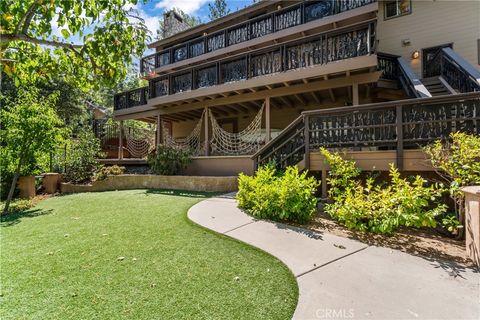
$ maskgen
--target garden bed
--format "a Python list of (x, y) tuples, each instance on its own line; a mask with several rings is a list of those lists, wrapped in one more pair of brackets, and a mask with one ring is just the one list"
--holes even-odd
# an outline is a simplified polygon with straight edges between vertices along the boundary
[(124, 174), (122, 175), (108, 176), (105, 180), (95, 181), (90, 184), (86, 185), (67, 183), (61, 183), (61, 193), (68, 193), (91, 192), (104, 191), (138, 189), (166, 189), (192, 191), (227, 192), (236, 191), (238, 185), (236, 176), (215, 177), (213, 176), (173, 176), (155, 175), (149, 174), (145, 175), (131, 174)]
[(459, 263), (470, 266), (474, 264), (468, 258), (466, 253), (464, 241), (452, 239), (442, 234), (437, 230), (432, 228), (424, 228), (420, 229), (414, 228), (401, 228), (394, 234), (390, 236), (386, 235), (362, 232), (349, 230), (331, 218), (323, 212), (319, 212), (311, 222), (306, 226), (302, 226), (318, 232), (327, 232), (339, 236), (357, 240), (369, 245), (380, 246), (394, 249), (425, 258), (434, 260), (443, 259)]

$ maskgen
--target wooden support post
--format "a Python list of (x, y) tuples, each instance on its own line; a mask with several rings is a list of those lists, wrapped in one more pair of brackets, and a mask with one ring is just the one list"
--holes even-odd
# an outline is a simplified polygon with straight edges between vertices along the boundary
[(271, 139), (271, 134), (270, 115), (270, 97), (266, 97), (268, 98), (265, 98), (265, 119), (266, 137), (266, 142), (268, 143)]
[(321, 172), (321, 196), (323, 199), (327, 198), (327, 170), (325, 169), (324, 168)]
[(157, 129), (156, 136), (156, 146), (163, 143), (162, 138), (162, 131), (161, 116), (159, 115), (157, 115), (156, 128)]
[(309, 117), (308, 115), (304, 115), (303, 119), (304, 121), (304, 138), (305, 150), (304, 159), (305, 169), (309, 170), (310, 168), (310, 147), (309, 142), (310, 144), (309, 127)]
[(400, 105), (396, 106), (396, 117), (397, 141), (396, 160), (396, 164), (399, 171), (403, 171), (404, 166), (403, 151), (403, 120), (402, 107), (403, 106)]
[(355, 107), (355, 105), (359, 105), (359, 90), (358, 83), (354, 83), (352, 86), (352, 103)]
[(205, 107), (205, 111), (204, 116), (205, 120), (204, 125), (205, 131), (204, 136), (205, 134), (205, 140), (204, 144), (205, 152), (205, 156), (209, 156), (209, 112), (208, 107)]
[(118, 159), (121, 160), (123, 159), (123, 120), (120, 121), (119, 132), (119, 144), (118, 155)]

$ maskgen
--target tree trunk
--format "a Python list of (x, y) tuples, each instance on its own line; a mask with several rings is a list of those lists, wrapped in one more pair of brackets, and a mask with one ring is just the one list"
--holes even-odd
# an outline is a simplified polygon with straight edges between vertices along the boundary
[(23, 151), (19, 159), (15, 173), (13, 177), (12, 183), (8, 194), (3, 212), (3, 214), (9, 213), (8, 212), (8, 210), (15, 190), (16, 184), (20, 174), (20, 171), (23, 160), (23, 153), (24, 155)]

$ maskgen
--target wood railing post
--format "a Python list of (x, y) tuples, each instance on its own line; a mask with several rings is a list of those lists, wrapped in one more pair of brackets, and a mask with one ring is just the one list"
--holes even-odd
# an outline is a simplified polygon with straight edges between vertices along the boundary
[(305, 152), (304, 157), (305, 169), (309, 170), (310, 168), (310, 149), (309, 122), (309, 118), (308, 114), (303, 116), (304, 126), (304, 138)]
[(157, 122), (156, 127), (157, 131), (156, 138), (156, 146), (163, 143), (162, 138), (162, 133), (161, 116), (159, 115), (157, 115)]
[(271, 139), (271, 135), (270, 116), (270, 97), (266, 97), (268, 98), (265, 98), (265, 119), (266, 137), (266, 142), (268, 143)]
[(208, 107), (205, 107), (204, 116), (205, 121), (204, 124), (205, 131), (204, 134), (205, 135), (204, 150), (205, 156), (209, 156), (209, 116), (208, 111), (209, 111)]
[(120, 121), (119, 132), (119, 142), (118, 155), (118, 159), (121, 160), (123, 159), (123, 120)]
[(402, 105), (397, 105), (396, 108), (396, 122), (397, 140), (396, 161), (396, 165), (399, 171), (403, 171), (404, 167), (403, 141), (403, 124)]

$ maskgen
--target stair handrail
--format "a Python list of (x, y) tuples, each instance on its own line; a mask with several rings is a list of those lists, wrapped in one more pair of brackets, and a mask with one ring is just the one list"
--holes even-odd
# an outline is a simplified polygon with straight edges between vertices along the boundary
[(455, 89), (461, 91), (461, 88), (452, 81), (459, 81), (459, 79), (451, 79), (445, 69), (445, 61), (452, 64), (458, 71), (460, 71), (465, 78), (463, 80), (469, 84), (472, 91), (480, 91), (480, 71), (475, 68), (461, 56), (455, 52), (452, 48), (446, 47), (441, 50), (442, 54), (441, 72), (441, 76)]
[(402, 85), (413, 97), (420, 98), (432, 97), (431, 93), (428, 90), (413, 71), (410, 66), (403, 57), (397, 57), (399, 72), (399, 79)]
[[(276, 137), (266, 144), (254, 154), (251, 158), (258, 164), (272, 154), (272, 152), (265, 156), (261, 155), (274, 145), (278, 145), (278, 149), (274, 149), (273, 153), (292, 139), (282, 140), (287, 135), (301, 122), (303, 122), (303, 127), (296, 130), (304, 130), (305, 134), (303, 147), (304, 157), (310, 150), (311, 137), (310, 135), (311, 125), (310, 120), (316, 116), (322, 116), (365, 111), (372, 110), (370, 111), (388, 109), (393, 107), (397, 109), (396, 115), (402, 114), (402, 110), (406, 107), (418, 105), (450, 103), (456, 101), (465, 101), (473, 99), (480, 99), (480, 92), (472, 92), (468, 93), (463, 93), (456, 95), (451, 95), (426, 98), (418, 98), (393, 101), (352, 106), (335, 107), (333, 108), (304, 111)], [(406, 125), (400, 116), (395, 124), (401, 128)], [(397, 138), (397, 143), (403, 147), (403, 138)], [(292, 153), (287, 156), (293, 156), (297, 154)], [(306, 165), (307, 170), (310, 166)], [(478, 116), (474, 119), (480, 119)]]

